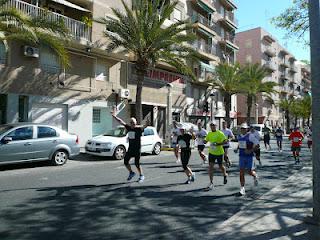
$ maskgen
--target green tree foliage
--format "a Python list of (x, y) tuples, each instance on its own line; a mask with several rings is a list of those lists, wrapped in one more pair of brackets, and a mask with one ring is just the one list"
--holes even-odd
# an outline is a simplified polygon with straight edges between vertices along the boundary
[(105, 35), (110, 41), (107, 47), (108, 52), (112, 52), (118, 49), (121, 49), (134, 56), (137, 75), (136, 108), (136, 117), (139, 123), (142, 121), (142, 110), (141, 99), (144, 77), (150, 67), (154, 67), (159, 61), (164, 62), (174, 67), (181, 73), (194, 77), (192, 70), (186, 63), (186, 60), (197, 59), (197, 52), (186, 43), (190, 43), (195, 40), (195, 35), (190, 33), (193, 27), (188, 21), (179, 21), (174, 23), (168, 27), (163, 27), (164, 22), (169, 19), (178, 1), (168, 1), (156, 0), (152, 1), (146, 0), (136, 0), (133, 10), (122, 0), (125, 11), (123, 12), (115, 8), (111, 8), (115, 18), (108, 17), (98, 20), (106, 25)]

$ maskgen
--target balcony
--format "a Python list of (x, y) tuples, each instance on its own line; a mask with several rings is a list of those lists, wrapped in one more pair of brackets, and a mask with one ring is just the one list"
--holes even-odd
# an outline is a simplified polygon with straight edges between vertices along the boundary
[(274, 63), (270, 61), (266, 61), (263, 65), (265, 68), (273, 72), (276, 71), (277, 68), (276, 67), (275, 63)]
[(237, 7), (234, 1), (232, 0), (220, 0), (221, 4), (226, 8), (229, 10), (233, 10), (238, 8)]
[(219, 61), (219, 59), (217, 55), (217, 51), (215, 46), (204, 43), (206, 42), (200, 41), (195, 41), (192, 46), (195, 50), (196, 49), (203, 59), (211, 61)]
[(271, 46), (265, 46), (264, 48), (264, 52), (267, 56), (271, 57), (275, 57), (276, 55), (276, 50)]
[(193, 0), (194, 5), (195, 4), (203, 10), (211, 14), (211, 13), (216, 12), (216, 8), (214, 6), (211, 2), (212, 1), (206, 0)]
[(61, 21), (64, 22), (65, 26), (69, 31), (70, 36), (74, 39), (81, 42), (81, 43), (86, 44), (91, 41), (91, 27), (87, 26), (86, 24), (82, 22), (65, 16), (57, 13), (51, 12), (47, 10), (28, 3), (18, 0), (10, 0), (7, 2), (7, 6), (10, 7), (15, 8), (19, 10), (25, 14), (31, 16), (44, 16), (49, 20), (57, 22)]
[(299, 72), (298, 71), (298, 67), (296, 65), (292, 64), (290, 64), (290, 69), (289, 67), (290, 72), (295, 73)]
[(193, 23), (195, 28), (196, 28), (201, 32), (209, 36), (209, 37), (216, 36), (217, 34), (215, 30), (216, 30), (216, 26), (215, 24), (210, 22), (209, 19), (199, 14), (194, 14), (191, 19), (192, 23)]
[(239, 50), (239, 48), (235, 43), (234, 38), (235, 38), (233, 34), (230, 34), (228, 33), (223, 36), (221, 36), (221, 38), (219, 42), (221, 46), (234, 50)]
[(284, 59), (281, 59), (280, 64), (282, 66), (286, 68), (289, 68), (290, 66), (290, 62), (289, 64), (288, 60)]
[(238, 27), (238, 20), (233, 16), (235, 15), (231, 12), (225, 11), (223, 15), (222, 14), (222, 18), (219, 21), (224, 25), (229, 28), (233, 30), (236, 30)]

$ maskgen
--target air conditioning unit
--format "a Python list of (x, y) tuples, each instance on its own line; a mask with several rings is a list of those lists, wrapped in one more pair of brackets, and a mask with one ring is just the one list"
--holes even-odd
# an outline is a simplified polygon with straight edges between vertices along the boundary
[(24, 46), (24, 55), (28, 57), (30, 57), (39, 58), (39, 49), (34, 47), (28, 46)]
[(119, 89), (119, 94), (120, 98), (126, 98), (126, 99), (130, 97), (130, 90), (128, 89)]

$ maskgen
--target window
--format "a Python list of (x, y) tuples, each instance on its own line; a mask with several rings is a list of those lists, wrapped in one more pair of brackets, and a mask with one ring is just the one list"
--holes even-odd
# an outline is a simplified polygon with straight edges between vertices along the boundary
[(13, 141), (25, 140), (32, 139), (33, 137), (33, 127), (31, 126), (29, 127), (22, 127), (15, 130), (9, 133), (6, 137), (11, 137)]
[(179, 10), (175, 8), (173, 12), (173, 19), (176, 23), (177, 22), (182, 20), (182, 12)]
[(19, 122), (27, 122), (28, 120), (28, 115), (29, 97), (27, 96), (19, 96), (19, 105), (18, 109), (19, 113)]
[(101, 121), (101, 110), (99, 109), (93, 109), (93, 123), (100, 123)]
[(59, 73), (61, 72), (61, 68), (58, 57), (56, 55), (53, 51), (48, 48), (41, 48), (40, 53), (40, 65), (43, 70), (50, 73)]
[(5, 64), (7, 59), (7, 56), (5, 44), (2, 42), (0, 42), (0, 64)]
[(152, 129), (146, 128), (144, 131), (144, 136), (149, 136), (154, 135), (154, 131)]
[(246, 63), (251, 63), (252, 61), (252, 56), (251, 55), (247, 55), (246, 58)]
[(37, 137), (40, 138), (45, 138), (56, 137), (57, 135), (56, 130), (52, 129), (54, 128), (46, 127), (38, 127), (38, 132)]
[(107, 65), (103, 62), (101, 62), (97, 61), (96, 68), (96, 80), (103, 81), (108, 81), (109, 79), (109, 69)]

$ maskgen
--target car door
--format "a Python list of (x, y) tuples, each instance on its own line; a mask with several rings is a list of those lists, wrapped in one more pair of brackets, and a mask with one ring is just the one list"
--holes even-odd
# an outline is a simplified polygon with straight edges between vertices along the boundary
[[(33, 147), (33, 139), (34, 127), (32, 126), (22, 126), (24, 127), (19, 127), (14, 129), (4, 136), (0, 141), (0, 161), (3, 162), (10, 162), (29, 160), (34, 158)], [(11, 139), (13, 140), (6, 143), (2, 140), (6, 137)]]
[(153, 141), (154, 136), (154, 132), (153, 129), (149, 128), (145, 128), (144, 131), (144, 133), (141, 140), (141, 152), (151, 152), (153, 149), (154, 139)]
[(49, 155), (54, 151), (56, 145), (59, 144), (59, 139), (57, 131), (53, 128), (48, 126), (37, 126), (36, 129), (36, 137), (34, 140), (34, 145), (33, 143), (34, 149), (34, 154), (36, 159), (48, 159)]

